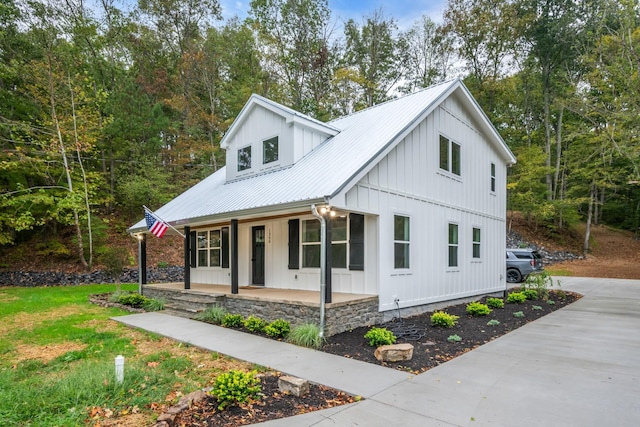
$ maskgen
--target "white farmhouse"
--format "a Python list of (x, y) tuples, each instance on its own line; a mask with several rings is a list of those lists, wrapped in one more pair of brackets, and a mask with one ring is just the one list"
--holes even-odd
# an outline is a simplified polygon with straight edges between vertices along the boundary
[[(321, 249), (320, 222), (312, 213), (312, 205), (326, 215), (327, 230), (326, 261), (327, 303), (333, 303), (336, 295), (357, 295), (374, 298), (378, 313), (505, 290), (506, 169), (517, 160), (461, 81), (455, 79), (324, 124), (258, 95), (252, 95), (220, 144), (226, 151), (226, 166), (157, 210), (158, 216), (185, 234), (185, 290), (195, 285), (215, 285), (231, 296), (243, 293), (244, 288), (280, 289), (319, 292)], [(129, 229), (132, 234), (148, 232), (142, 220)]]

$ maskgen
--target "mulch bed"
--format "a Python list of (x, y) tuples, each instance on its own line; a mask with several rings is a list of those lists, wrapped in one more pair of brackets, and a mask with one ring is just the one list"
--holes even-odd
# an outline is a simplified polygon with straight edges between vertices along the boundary
[(355, 402), (356, 398), (345, 393), (319, 385), (311, 384), (309, 392), (301, 397), (281, 392), (278, 387), (278, 379), (280, 374), (266, 375), (261, 378), (262, 399), (242, 406), (230, 406), (222, 410), (218, 410), (218, 402), (216, 398), (210, 395), (205, 399), (196, 403), (189, 409), (178, 414), (173, 425), (177, 426), (232, 427), (257, 423), (282, 418)]
[[(466, 304), (458, 304), (441, 310), (460, 317), (453, 328), (433, 327), (429, 319), (434, 312), (430, 312), (404, 319), (399, 319), (377, 326), (406, 333), (406, 337), (396, 332), (398, 338), (396, 343), (411, 343), (414, 347), (413, 358), (409, 361), (386, 363), (379, 362), (374, 356), (375, 347), (371, 347), (364, 336), (370, 328), (364, 327), (329, 337), (327, 342), (320, 350), (333, 354), (393, 368), (418, 374), (436, 366), (477, 347), (577, 300), (581, 295), (568, 292), (551, 291), (549, 298), (555, 305), (542, 300), (528, 300), (519, 304), (506, 303), (502, 309), (495, 309), (487, 316), (471, 316), (466, 314)], [(454, 334), (463, 339), (457, 342), (451, 342), (447, 339)], [(499, 321), (500, 325), (490, 326), (486, 324), (493, 319)], [(524, 317), (517, 317), (512, 313), (522, 311)], [(486, 302), (486, 298), (481, 298), (481, 302)]]
[[(495, 309), (487, 316), (470, 316), (466, 314), (466, 304), (459, 304), (442, 309), (448, 313), (460, 316), (456, 325), (447, 329), (432, 326), (430, 320), (431, 312), (377, 326), (409, 333), (398, 338), (397, 343), (411, 343), (414, 347), (413, 360), (387, 364), (380, 362), (374, 357), (375, 347), (371, 347), (364, 336), (370, 327), (363, 327), (329, 337), (326, 344), (319, 350), (337, 355), (414, 373), (420, 373), (454, 358), (515, 329), (580, 299), (578, 294), (552, 291), (549, 298), (555, 305), (542, 300), (524, 302), (520, 304), (506, 304), (503, 309)], [(309, 394), (299, 398), (279, 392), (277, 384), (277, 376), (267, 376), (262, 379), (263, 398), (259, 401), (240, 407), (230, 407), (222, 411), (217, 410), (217, 400), (212, 396), (179, 415), (174, 425), (203, 426), (242, 426), (282, 418), (354, 402), (358, 398), (321, 386), (313, 385)], [(458, 335), (462, 340), (458, 342), (449, 342), (448, 337)], [(500, 325), (492, 326), (486, 325), (492, 319), (499, 321)], [(524, 317), (515, 317), (513, 313), (522, 311)]]

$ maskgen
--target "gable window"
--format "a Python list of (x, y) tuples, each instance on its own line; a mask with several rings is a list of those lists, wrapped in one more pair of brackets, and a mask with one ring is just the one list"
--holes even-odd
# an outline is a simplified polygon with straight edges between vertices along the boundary
[(472, 255), (474, 259), (478, 259), (481, 258), (481, 232), (480, 228), (475, 228), (474, 226), (472, 234)]
[(490, 182), (491, 188), (491, 192), (495, 192), (496, 190), (496, 167), (495, 163), (491, 163), (491, 178)]
[(238, 154), (237, 164), (238, 172), (246, 170), (251, 168), (251, 146), (247, 146), (239, 149)]
[(202, 231), (198, 231), (196, 235), (198, 252), (197, 259), (197, 267), (220, 267), (222, 259), (222, 247), (221, 230)]
[(394, 215), (394, 268), (399, 269), (408, 269), (410, 265), (410, 261), (409, 257), (410, 253), (410, 218), (405, 216)]
[(440, 134), (439, 151), (439, 168), (460, 176), (461, 172), (461, 146), (445, 137)]
[(458, 267), (458, 225), (450, 223), (448, 226), (448, 267)]
[(271, 163), (277, 161), (279, 157), (278, 138), (277, 136), (263, 141), (263, 164)]
[(320, 231), (320, 222), (315, 219), (307, 220), (302, 221), (302, 268), (308, 268), (312, 267), (319, 268), (320, 266), (320, 252), (321, 248)]

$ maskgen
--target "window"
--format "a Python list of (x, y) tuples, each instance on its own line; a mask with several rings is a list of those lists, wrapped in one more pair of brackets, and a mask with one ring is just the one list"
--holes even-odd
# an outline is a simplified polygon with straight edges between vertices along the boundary
[(222, 267), (222, 237), (221, 230), (217, 230), (205, 231), (198, 231), (196, 235), (197, 255), (197, 267)]
[(251, 168), (251, 146), (247, 146), (238, 150), (238, 158), (237, 160), (238, 172), (246, 170)]
[(461, 146), (445, 137), (440, 134), (439, 161), (440, 168), (454, 174), (460, 176), (461, 172)]
[(410, 265), (409, 259), (410, 251), (410, 218), (408, 217), (398, 215), (394, 215), (394, 268), (399, 269), (408, 269)]
[(365, 226), (364, 215), (356, 214), (351, 213), (349, 217), (349, 269), (356, 271), (364, 271), (364, 238)]
[(472, 254), (473, 258), (477, 259), (481, 258), (481, 232), (480, 228), (475, 228), (474, 226), (472, 234)]
[(315, 219), (307, 220), (302, 221), (302, 267), (305, 268), (313, 267), (320, 268), (320, 251), (321, 247), (320, 236), (320, 222)]
[(491, 192), (495, 192), (496, 190), (496, 167), (495, 163), (491, 163), (491, 178), (490, 182), (491, 188)]
[(274, 162), (278, 160), (278, 136), (263, 141), (263, 164)]
[(448, 267), (458, 267), (458, 225), (449, 223), (448, 228)]
[(337, 217), (332, 219), (332, 233), (331, 262), (331, 267), (336, 268), (347, 268), (347, 237), (348, 233), (347, 222), (347, 216)]

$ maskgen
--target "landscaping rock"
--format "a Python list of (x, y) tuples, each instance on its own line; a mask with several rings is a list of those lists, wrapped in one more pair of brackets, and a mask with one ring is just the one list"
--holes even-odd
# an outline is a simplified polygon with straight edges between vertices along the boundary
[(414, 346), (408, 343), (404, 343), (400, 344), (397, 344), (380, 346), (375, 350), (374, 355), (378, 361), (383, 362), (393, 362), (411, 360), (413, 355)]
[(278, 386), (281, 391), (290, 393), (297, 397), (303, 396), (309, 392), (309, 382), (303, 379), (290, 376), (281, 376), (278, 380)]

